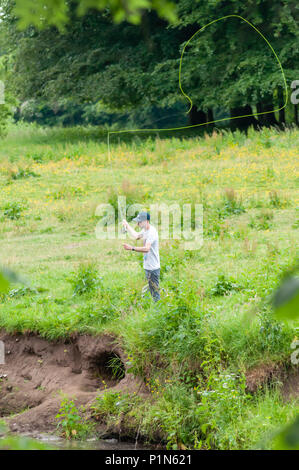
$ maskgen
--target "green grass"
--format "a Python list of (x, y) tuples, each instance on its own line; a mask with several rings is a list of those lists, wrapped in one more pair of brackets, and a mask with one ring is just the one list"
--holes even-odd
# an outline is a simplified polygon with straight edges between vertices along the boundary
[[(156, 409), (170, 447), (178, 445), (224, 448), (248, 448), (258, 444), (265, 434), (291, 417), (297, 405), (284, 403), (273, 389), (253, 400), (241, 400), (238, 413), (218, 430), (212, 429), (210, 442), (192, 413), (188, 422), (180, 421), (189, 402), (189, 391), (196, 386), (204, 360), (217, 379), (225, 371), (237, 373), (268, 362), (289, 366), (291, 351), (290, 345), (296, 334), (295, 327), (276, 322), (269, 301), (285, 270), (293, 265), (298, 255), (298, 159), (299, 130), (292, 129), (282, 133), (267, 128), (259, 133), (250, 130), (247, 137), (241, 133), (172, 135), (111, 135), (111, 162), (107, 150), (107, 130), (95, 128), (44, 129), (31, 125), (11, 126), (8, 137), (2, 140), (0, 152), (0, 261), (26, 277), (30, 288), (12, 292), (1, 299), (0, 327), (12, 332), (34, 331), (49, 339), (67, 336), (73, 332), (96, 334), (106, 331), (118, 335), (130, 359), (131, 371), (144, 377), (149, 383), (158, 380), (163, 384), (155, 402), (147, 410), (144, 425), (148, 432)], [(142, 203), (149, 209), (152, 203), (204, 203), (204, 243), (200, 250), (186, 252), (181, 243), (161, 239), (161, 284), (164, 289), (159, 306), (153, 305), (149, 296), (141, 297), (141, 289), (146, 282), (141, 265), (141, 255), (122, 250), (123, 240), (98, 240), (94, 234), (98, 218), (95, 214), (96, 206), (109, 201), (115, 204), (117, 194), (128, 195), (128, 201)], [(173, 418), (171, 401), (177, 400), (178, 421)], [(172, 392), (164, 387), (170, 377), (173, 382)], [(215, 412), (207, 406), (207, 417)], [(198, 396), (191, 409), (198, 408)]]

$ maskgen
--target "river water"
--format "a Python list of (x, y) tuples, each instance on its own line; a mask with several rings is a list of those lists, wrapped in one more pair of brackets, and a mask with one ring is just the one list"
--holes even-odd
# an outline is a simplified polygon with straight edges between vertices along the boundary
[(24, 437), (34, 439), (50, 448), (57, 450), (105, 450), (109, 451), (118, 450), (150, 450), (150, 448), (138, 443), (132, 442), (122, 442), (115, 439), (102, 439), (94, 438), (88, 439), (84, 441), (76, 440), (66, 440), (57, 436), (49, 434), (44, 434), (36, 432), (37, 433), (23, 434), (19, 437)]

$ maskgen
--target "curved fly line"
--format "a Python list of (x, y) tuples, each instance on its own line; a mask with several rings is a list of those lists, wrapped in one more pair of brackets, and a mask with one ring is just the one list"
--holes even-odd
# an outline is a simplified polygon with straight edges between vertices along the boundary
[(231, 15), (227, 15), (212, 21), (201, 28), (195, 33), (191, 37), (186, 43), (183, 48), (181, 55), (179, 67), (179, 87), (183, 95), (190, 103), (190, 107), (186, 114), (189, 113), (193, 105), (192, 99), (184, 92), (181, 82), (181, 78), (182, 60), (187, 46), (188, 46), (192, 39), (209, 26), (224, 19), (231, 18), (238, 18), (244, 21), (256, 31), (263, 39), (269, 47), (272, 52), (273, 53), (281, 71), (284, 83), (285, 93), (285, 104), (281, 107), (272, 111), (268, 111), (224, 118), (203, 123), (180, 127), (158, 129), (160, 128), (138, 129), (130, 129), (115, 131), (108, 131), (107, 139), (108, 149), (108, 161), (111, 162), (110, 153), (110, 135), (131, 132), (142, 132), (165, 131), (172, 131), (192, 128), (215, 123), (227, 120), (237, 119), (261, 115), (278, 112), (287, 106), (288, 98), (288, 89), (285, 74), (281, 63), (273, 47), (263, 34), (250, 22), (241, 16), (233, 14)]

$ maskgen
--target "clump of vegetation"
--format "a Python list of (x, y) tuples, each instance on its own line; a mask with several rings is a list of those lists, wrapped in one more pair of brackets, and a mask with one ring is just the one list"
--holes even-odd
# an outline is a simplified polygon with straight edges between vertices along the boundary
[(273, 220), (274, 216), (272, 211), (266, 210), (262, 210), (255, 218), (251, 216), (251, 219), (249, 223), (248, 226), (257, 230), (268, 230), (272, 227), (271, 221)]
[(123, 420), (125, 416), (130, 414), (136, 407), (142, 403), (142, 399), (136, 395), (136, 392), (132, 393), (115, 392), (107, 390), (96, 398), (94, 402), (90, 407), (92, 413), (92, 417), (97, 421), (102, 423), (104, 422), (108, 425), (114, 422), (114, 423), (122, 419)]
[(269, 196), (270, 202), (270, 206), (275, 207), (273, 208), (278, 208), (282, 207), (283, 203), (281, 199), (281, 198), (277, 192), (278, 191), (272, 190), (274, 191), (270, 191)]
[(21, 215), (21, 214), (25, 208), (24, 205), (21, 204), (17, 202), (8, 202), (3, 208), (4, 213), (3, 214), (5, 218), (12, 220), (16, 220), (20, 219)]
[[(167, 248), (162, 248), (160, 251), (160, 261), (161, 265), (160, 272), (160, 277), (162, 281), (164, 277), (168, 272), (177, 272), (179, 268), (185, 265), (186, 259), (186, 252), (179, 248), (179, 244), (176, 240), (172, 243), (168, 244)], [(142, 267), (143, 263), (141, 258), (140, 263)]]
[(39, 292), (37, 289), (28, 287), (22, 287), (20, 288), (16, 288), (11, 290), (8, 295), (11, 298), (18, 298), (23, 297), (29, 294), (38, 294)]
[(102, 277), (99, 276), (98, 270), (94, 262), (89, 262), (87, 263), (82, 263), (80, 264), (77, 272), (73, 274), (73, 278), (69, 278), (69, 282), (70, 282), (73, 288), (73, 296), (79, 295), (80, 296), (87, 294), (93, 294), (96, 290), (100, 288), (102, 284)]
[(227, 295), (231, 292), (236, 292), (241, 290), (242, 286), (237, 283), (236, 282), (236, 281), (230, 279), (226, 279), (224, 274), (220, 274), (222, 275), (219, 275), (214, 287), (210, 290), (211, 295), (214, 296), (223, 296)]
[(118, 355), (114, 354), (107, 362), (107, 367), (111, 370), (112, 376), (115, 379), (120, 380), (125, 377), (125, 368), (123, 363)]
[(231, 216), (232, 215), (239, 215), (245, 212), (245, 208), (243, 206), (241, 199), (238, 199), (236, 194), (234, 190), (232, 189), (226, 189), (224, 193), (223, 202), (221, 206), (217, 208), (218, 214), (219, 219)]
[(62, 185), (58, 190), (50, 193), (48, 193), (48, 197), (52, 198), (55, 200), (59, 200), (63, 199), (76, 197), (81, 196), (84, 194), (84, 190), (80, 187), (75, 187), (64, 185)]
[(19, 168), (15, 171), (16, 170), (11, 170), (9, 173), (9, 175), (10, 179), (15, 180), (32, 177), (38, 177), (40, 176), (28, 168)]
[(61, 435), (67, 439), (83, 439), (87, 437), (94, 431), (94, 423), (89, 422), (87, 417), (82, 417), (82, 415), (85, 411), (84, 407), (80, 407), (81, 414), (73, 401), (67, 397), (62, 400), (59, 411), (55, 418), (58, 421), (57, 428), (60, 432)]

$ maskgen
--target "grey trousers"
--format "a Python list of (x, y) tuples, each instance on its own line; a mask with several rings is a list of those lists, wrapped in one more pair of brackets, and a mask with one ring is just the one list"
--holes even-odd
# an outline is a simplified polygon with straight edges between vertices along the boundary
[(160, 279), (160, 269), (152, 270), (146, 270), (145, 268), (145, 274), (148, 281), (149, 289), (154, 301), (156, 302), (156, 301), (160, 300), (159, 277)]

